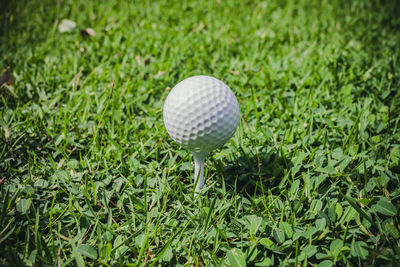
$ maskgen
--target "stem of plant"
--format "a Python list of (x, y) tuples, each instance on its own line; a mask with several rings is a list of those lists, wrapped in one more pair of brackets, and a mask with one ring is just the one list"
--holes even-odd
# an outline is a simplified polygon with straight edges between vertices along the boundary
[(192, 152), (194, 159), (195, 164), (195, 168), (193, 180), (195, 184), (195, 192), (194, 196), (196, 196), (198, 191), (199, 191), (202, 189), (204, 182), (204, 165), (205, 159), (208, 153), (209, 152)]

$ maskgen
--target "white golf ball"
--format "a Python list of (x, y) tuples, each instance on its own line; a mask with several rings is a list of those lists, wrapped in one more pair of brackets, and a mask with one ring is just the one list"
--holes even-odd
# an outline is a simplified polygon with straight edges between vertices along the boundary
[(238, 125), (240, 113), (237, 99), (229, 87), (221, 81), (215, 78), (207, 76), (193, 76), (182, 81), (173, 88), (166, 99), (163, 110), (163, 118), (167, 131), (174, 141), (183, 147), (193, 152), (208, 152), (221, 146), (227, 142), (234, 134)]

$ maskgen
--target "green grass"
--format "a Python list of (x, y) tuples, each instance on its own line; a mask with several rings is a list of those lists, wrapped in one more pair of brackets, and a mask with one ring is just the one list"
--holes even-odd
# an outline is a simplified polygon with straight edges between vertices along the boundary
[[(193, 1), (179, 3), (174, 1), (59, 1), (10, 1), (1, 4), (0, 25), (1, 74), (10, 66), (14, 83), (0, 87), (0, 265), (13, 266), (142, 266), (146, 265), (227, 266), (316, 266), (349, 266), (393, 264), (400, 261), (399, 231), (400, 179), (400, 96), (400, 11), (396, 1)], [(205, 189), (194, 199), (192, 182), (193, 160), (189, 152), (177, 146), (167, 134), (162, 121), (162, 107), (169, 90), (182, 79), (199, 74), (215, 76), (229, 85), (238, 97), (242, 117), (238, 130), (230, 142), (207, 157)], [(74, 20), (77, 25), (71, 32), (59, 33), (58, 26), (63, 19)], [(96, 37), (81, 36), (79, 31), (88, 27), (95, 29)]]

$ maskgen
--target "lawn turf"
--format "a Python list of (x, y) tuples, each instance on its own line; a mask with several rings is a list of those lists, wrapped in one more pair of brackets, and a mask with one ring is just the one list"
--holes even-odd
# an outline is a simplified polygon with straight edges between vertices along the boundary
[[(21, 1), (1, 1), (0, 26), (0, 70), (2, 74), (10, 67), (13, 83), (0, 87), (0, 265), (13, 266), (98, 266), (189, 265), (202, 266), (335, 265), (350, 266), (392, 264), (400, 261), (399, 226), (400, 96), (400, 10), (396, 1), (157, 1)], [(193, 159), (189, 152), (177, 146), (167, 134), (162, 121), (162, 107), (169, 90), (182, 79), (199, 74), (217, 77), (229, 85), (237, 96), (242, 118), (237, 132), (225, 146), (209, 155), (206, 162), (205, 189), (194, 199), (192, 186)], [(70, 32), (61, 33), (58, 28), (64, 18), (77, 23)], [(95, 36), (88, 35), (87, 28), (93, 28)]]

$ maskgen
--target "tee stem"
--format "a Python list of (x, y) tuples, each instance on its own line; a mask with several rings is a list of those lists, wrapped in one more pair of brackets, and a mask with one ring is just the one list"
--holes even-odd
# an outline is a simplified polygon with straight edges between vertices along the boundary
[(197, 195), (196, 192), (200, 191), (202, 189), (204, 182), (204, 165), (205, 159), (208, 153), (209, 152), (192, 152), (194, 159), (195, 164), (194, 179), (193, 178), (196, 187), (195, 190), (195, 196)]

